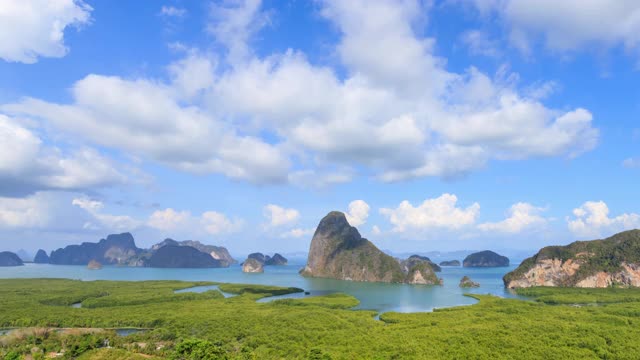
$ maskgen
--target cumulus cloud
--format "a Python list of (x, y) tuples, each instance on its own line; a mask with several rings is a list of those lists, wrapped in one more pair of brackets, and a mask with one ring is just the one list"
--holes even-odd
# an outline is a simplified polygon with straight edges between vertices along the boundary
[(300, 219), (300, 214), (298, 210), (291, 208), (287, 209), (273, 204), (269, 204), (264, 207), (263, 212), (268, 221), (268, 226), (275, 227), (290, 225), (294, 224)]
[(380, 213), (388, 218), (391, 224), (394, 225), (393, 232), (397, 232), (418, 231), (432, 229), (447, 229), (451, 230), (458, 229), (474, 224), (479, 214), (480, 206), (477, 202), (465, 208), (457, 207), (458, 198), (454, 195), (446, 193), (437, 198), (427, 199), (419, 206), (414, 206), (407, 200), (401, 202), (397, 208), (381, 208)]
[(509, 36), (511, 43), (525, 52), (529, 52), (533, 43), (541, 38), (548, 48), (555, 51), (568, 51), (581, 49), (590, 46), (600, 46), (611, 47), (620, 45), (630, 49), (637, 49), (640, 44), (640, 3), (634, 0), (622, 0), (613, 2), (605, 0), (584, 1), (580, 0), (566, 0), (561, 2), (550, 0), (474, 0), (473, 2), (484, 16), (494, 13), (508, 26), (510, 32)]
[(507, 214), (509, 216), (502, 221), (493, 223), (489, 222), (478, 225), (478, 228), (483, 231), (487, 231), (507, 233), (519, 233), (526, 229), (530, 229), (534, 227), (546, 225), (547, 221), (544, 217), (540, 216), (540, 213), (544, 211), (544, 208), (537, 207), (530, 204), (521, 202), (512, 205)]
[(41, 190), (53, 189), (64, 190), (78, 190), (110, 186), (127, 182), (127, 176), (117, 169), (113, 162), (93, 149), (85, 147), (77, 149), (65, 150), (56, 147), (46, 146), (40, 136), (30, 129), (20, 124), (16, 119), (0, 114), (0, 148), (12, 150), (0, 152), (0, 181), (3, 185), (0, 189), (0, 196), (21, 196)]
[(171, 208), (166, 208), (168, 209), (154, 211), (149, 217), (147, 224), (149, 226), (156, 229), (167, 231), (175, 230), (184, 227), (188, 226), (191, 216), (190, 212), (186, 211), (176, 211)]
[(194, 235), (201, 235), (205, 234), (212, 235), (217, 235), (233, 233), (238, 231), (244, 226), (244, 221), (240, 219), (231, 219), (226, 215), (220, 212), (214, 211), (208, 211), (204, 212), (199, 216), (194, 216), (188, 211), (177, 211), (171, 208), (154, 211), (149, 217), (145, 224), (149, 227), (169, 233), (178, 233)]
[(72, 199), (72, 204), (84, 210), (94, 218), (94, 221), (85, 222), (82, 228), (96, 230), (103, 229), (107, 231), (127, 232), (132, 231), (140, 227), (143, 223), (127, 215), (117, 215), (107, 214), (103, 212), (104, 204), (103, 202), (85, 197)]
[(64, 32), (69, 27), (79, 27), (90, 22), (91, 7), (81, 0), (3, 0), (0, 4), (0, 58), (10, 62), (35, 63), (39, 57), (64, 57), (70, 49), (64, 44)]
[(321, 15), (335, 26), (340, 36), (335, 47), (341, 75), (335, 68), (313, 64), (304, 53), (292, 50), (260, 56), (252, 52), (251, 39), (270, 20), (259, 0), (249, 0), (233, 4), (213, 5), (208, 31), (224, 49), (220, 54), (208, 54), (192, 50), (168, 67), (170, 82), (154, 79), (130, 79), (92, 74), (76, 82), (72, 88), (73, 103), (57, 104), (29, 98), (1, 108), (8, 112), (40, 117), (69, 132), (80, 135), (94, 143), (194, 173), (215, 173), (255, 183), (291, 183), (313, 188), (350, 181), (360, 171), (384, 182), (434, 176), (453, 179), (483, 167), (491, 160), (562, 156), (571, 158), (595, 148), (599, 134), (592, 124), (592, 114), (586, 109), (556, 110), (543, 105), (540, 96), (519, 89), (515, 75), (502, 70), (493, 77), (472, 67), (460, 74), (446, 70), (446, 60), (435, 55), (434, 39), (416, 34), (412, 25), (424, 20), (429, 6), (419, 1), (320, 1)]
[(315, 229), (294, 228), (294, 229), (289, 230), (281, 234), (281, 237), (286, 238), (299, 238), (306, 237), (310, 236), (314, 234)]
[(498, 42), (491, 39), (487, 33), (481, 30), (474, 29), (465, 32), (459, 37), (462, 44), (466, 46), (472, 55), (480, 55), (490, 57), (498, 57), (501, 53)]
[(567, 218), (568, 226), (569, 230), (577, 236), (584, 237), (593, 237), (608, 236), (615, 232), (637, 228), (640, 228), (640, 214), (632, 213), (626, 213), (613, 217), (609, 217), (610, 210), (605, 202), (601, 201), (588, 201), (578, 208), (573, 210), (574, 219)]
[(69, 231), (76, 232), (81, 229), (86, 222), (91, 220), (93, 217), (85, 211), (76, 207), (71, 204), (72, 200), (77, 194), (63, 192), (41, 191), (22, 198), (8, 197), (0, 197), (0, 230), (9, 231), (20, 231), (25, 230), (37, 233), (49, 231), (59, 232), (64, 231)]
[(369, 215), (370, 206), (366, 202), (362, 200), (354, 200), (349, 204), (348, 211), (345, 215), (350, 225), (356, 227), (361, 225), (365, 223)]
[(235, 131), (204, 112), (198, 107), (182, 105), (174, 89), (168, 85), (145, 79), (127, 80), (117, 77), (90, 75), (74, 84), (72, 92), (76, 102), (72, 105), (59, 105), (35, 99), (28, 98), (17, 104), (5, 106), (6, 110), (46, 119), (59, 127), (80, 135), (100, 145), (126, 150), (134, 155), (149, 158), (181, 170), (198, 173), (222, 173), (232, 178), (244, 179), (258, 183), (280, 182), (286, 180), (288, 161), (279, 149), (255, 137), (238, 135)]
[(202, 214), (200, 222), (208, 234), (215, 235), (231, 233), (235, 232), (239, 230), (243, 227), (244, 223), (241, 219), (232, 219), (228, 218), (225, 214), (219, 212), (213, 211), (207, 211)]

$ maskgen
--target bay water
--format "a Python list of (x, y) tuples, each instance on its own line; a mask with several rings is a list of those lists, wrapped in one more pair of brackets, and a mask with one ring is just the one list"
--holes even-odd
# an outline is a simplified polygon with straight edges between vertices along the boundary
[[(90, 270), (83, 266), (75, 266), (40, 264), (26, 264), (19, 267), (0, 267), (0, 278), (62, 278), (86, 281), (99, 280), (118, 280), (133, 281), (156, 280), (210, 281), (217, 282), (270, 285), (301, 288), (311, 294), (297, 293), (283, 296), (298, 298), (339, 292), (355, 296), (361, 302), (355, 309), (371, 309), (382, 313), (390, 311), (403, 312), (424, 312), (439, 308), (475, 304), (477, 300), (463, 295), (467, 293), (478, 294), (489, 294), (502, 297), (518, 298), (503, 286), (502, 277), (517, 266), (486, 268), (444, 267), (437, 275), (443, 279), (444, 285), (436, 286), (356, 282), (302, 277), (298, 273), (304, 264), (294, 264), (283, 266), (267, 266), (262, 274), (243, 273), (239, 264), (227, 268), (205, 269), (173, 269), (105, 266), (100, 270)], [(479, 288), (463, 289), (458, 286), (460, 279), (465, 275), (480, 284)], [(278, 297), (262, 299), (268, 302)]]

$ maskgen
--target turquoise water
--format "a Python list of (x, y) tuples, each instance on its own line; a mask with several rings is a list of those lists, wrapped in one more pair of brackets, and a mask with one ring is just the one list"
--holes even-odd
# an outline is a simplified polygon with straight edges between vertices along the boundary
[[(290, 295), (289, 297), (304, 297), (339, 292), (350, 294), (361, 300), (358, 309), (370, 309), (379, 311), (418, 312), (431, 311), (436, 308), (475, 304), (476, 300), (463, 296), (464, 293), (491, 294), (503, 297), (518, 297), (503, 287), (502, 276), (516, 267), (515, 265), (501, 268), (478, 268), (444, 267), (438, 276), (443, 278), (444, 286), (438, 286), (352, 282), (327, 279), (304, 278), (298, 274), (302, 264), (273, 267), (265, 267), (265, 272), (261, 274), (251, 274), (243, 273), (240, 266), (216, 269), (171, 269), (124, 267), (114, 267), (106, 266), (100, 270), (90, 270), (83, 266), (74, 266), (30, 264), (24, 266), (0, 268), (0, 278), (62, 278), (84, 280), (125, 280), (129, 281), (158, 280), (210, 281), (221, 282), (300, 287), (311, 294), (307, 296), (303, 293)], [(481, 287), (473, 289), (462, 289), (458, 287), (459, 280), (465, 275), (479, 283)]]

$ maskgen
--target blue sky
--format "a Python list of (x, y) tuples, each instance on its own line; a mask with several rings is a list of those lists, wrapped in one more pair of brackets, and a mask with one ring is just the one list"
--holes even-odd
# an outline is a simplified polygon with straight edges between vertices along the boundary
[(640, 6), (637, 2), (521, 0), (362, 1), (175, 1), (8, 0), (0, 4), (0, 236), (1, 249), (51, 249), (81, 241), (95, 241), (109, 233), (131, 231), (143, 247), (171, 237), (227, 246), (233, 253), (306, 251), (317, 222), (330, 210), (346, 211), (350, 222), (380, 247), (396, 252), (450, 251), (463, 249), (532, 250), (547, 245), (604, 237), (622, 230), (640, 227), (639, 189), (640, 165)]

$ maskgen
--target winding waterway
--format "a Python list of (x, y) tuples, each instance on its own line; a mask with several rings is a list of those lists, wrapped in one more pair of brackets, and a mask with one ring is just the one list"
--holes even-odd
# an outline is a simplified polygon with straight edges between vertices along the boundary
[[(290, 295), (286, 297), (304, 297), (339, 292), (350, 294), (361, 300), (356, 309), (370, 309), (380, 311), (417, 312), (430, 311), (437, 308), (474, 304), (477, 300), (463, 295), (464, 293), (491, 294), (503, 297), (518, 297), (503, 287), (502, 276), (516, 267), (480, 268), (444, 267), (438, 276), (444, 279), (444, 286), (434, 286), (354, 282), (325, 279), (304, 278), (298, 274), (302, 264), (282, 266), (267, 266), (263, 274), (247, 274), (242, 272), (240, 266), (215, 269), (169, 269), (106, 266), (100, 270), (90, 270), (83, 266), (45, 265), (39, 264), (26, 264), (25, 266), (0, 268), (0, 278), (63, 278), (87, 281), (96, 280), (125, 280), (130, 281), (159, 280), (205, 281), (271, 285), (302, 288), (311, 294), (300, 293)], [(472, 289), (462, 289), (458, 287), (459, 280), (465, 275), (479, 283), (481, 287)]]

